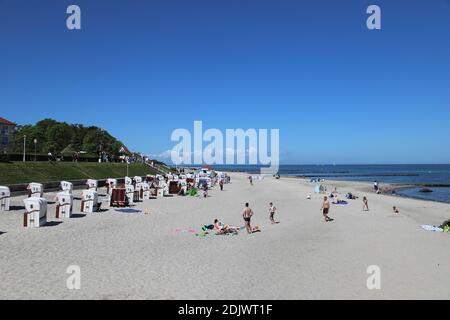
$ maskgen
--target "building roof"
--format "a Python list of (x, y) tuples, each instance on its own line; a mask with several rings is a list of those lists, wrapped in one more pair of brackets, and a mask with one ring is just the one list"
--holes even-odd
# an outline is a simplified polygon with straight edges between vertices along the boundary
[(15, 126), (16, 124), (4, 118), (0, 117), (0, 124), (9, 125)]
[(131, 154), (131, 153), (128, 148), (124, 145), (123, 144), (119, 151), (120, 153)]

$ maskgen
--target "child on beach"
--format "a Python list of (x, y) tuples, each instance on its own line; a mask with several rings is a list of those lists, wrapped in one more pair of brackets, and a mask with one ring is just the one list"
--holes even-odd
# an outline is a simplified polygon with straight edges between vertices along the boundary
[(328, 216), (328, 215), (330, 207), (330, 203), (327, 196), (325, 196), (324, 199), (323, 204), (320, 210), (322, 211), (324, 218), (324, 222), (334, 221)]
[(368, 200), (366, 196), (364, 196), (363, 199), (363, 211), (369, 211)]
[(203, 185), (203, 192), (204, 198), (207, 198), (208, 196), (208, 187), (206, 183)]
[(275, 206), (274, 206), (272, 202), (270, 202), (269, 205), (269, 218), (272, 224), (275, 224), (279, 223), (275, 221), (274, 218), (275, 211), (277, 210)]

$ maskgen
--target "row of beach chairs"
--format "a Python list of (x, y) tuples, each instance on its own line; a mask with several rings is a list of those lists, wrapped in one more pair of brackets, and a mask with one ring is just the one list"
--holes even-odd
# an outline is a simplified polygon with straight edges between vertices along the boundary
[[(210, 188), (215, 183), (211, 178), (201, 175), (187, 174), (177, 175), (170, 174), (166, 175), (148, 175), (144, 178), (139, 176), (133, 178), (125, 177), (123, 184), (119, 184), (117, 179), (112, 178), (106, 179), (106, 185), (107, 193), (106, 197), (110, 207), (124, 207), (133, 205), (135, 202), (147, 200), (153, 198), (169, 196), (176, 194), (186, 194), (189, 188), (196, 186), (206, 185)], [(47, 223), (47, 201), (44, 197), (44, 186), (40, 183), (32, 182), (27, 186), (28, 198), (23, 200), (25, 208), (23, 223), (24, 227), (39, 227)], [(56, 206), (56, 211), (55, 216), (59, 219), (71, 218), (73, 211), (73, 183), (66, 181), (61, 181), (60, 184), (61, 191), (57, 193), (55, 198)], [(98, 188), (98, 181), (93, 179), (86, 180), (86, 189), (82, 190), (80, 211), (83, 213), (90, 213), (99, 211), (102, 203), (99, 199)], [(5, 186), (0, 186), (0, 211), (9, 211), (10, 207), (11, 193), (9, 188)]]

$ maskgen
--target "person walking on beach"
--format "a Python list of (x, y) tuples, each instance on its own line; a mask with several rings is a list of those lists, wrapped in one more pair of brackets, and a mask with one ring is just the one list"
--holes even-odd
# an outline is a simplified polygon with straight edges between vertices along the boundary
[(223, 191), (224, 182), (223, 179), (220, 179), (219, 184), (221, 192), (222, 191)]
[(321, 210), (323, 214), (324, 218), (324, 222), (334, 221), (333, 220), (328, 216), (330, 207), (330, 203), (327, 196), (325, 196), (324, 199), (323, 204), (321, 208)]
[(253, 180), (252, 176), (249, 176), (249, 180), (251, 185), (253, 185)]
[(273, 203), (271, 202), (270, 201), (269, 208), (269, 218), (272, 224), (277, 224), (277, 223), (274, 219), (274, 215), (276, 210), (277, 210)]
[(363, 199), (363, 211), (369, 211), (368, 200), (366, 196), (364, 196)]
[(378, 181), (374, 181), (374, 191), (377, 192), (378, 192), (379, 188), (379, 186)]
[(249, 203), (246, 203), (243, 212), (243, 218), (245, 223), (245, 227), (248, 233), (249, 234), (253, 233), (253, 231), (251, 225), (251, 218), (253, 215), (254, 214), (252, 209), (249, 207)]
[(204, 198), (207, 198), (208, 196), (208, 187), (206, 183), (204, 184), (203, 185), (203, 192)]

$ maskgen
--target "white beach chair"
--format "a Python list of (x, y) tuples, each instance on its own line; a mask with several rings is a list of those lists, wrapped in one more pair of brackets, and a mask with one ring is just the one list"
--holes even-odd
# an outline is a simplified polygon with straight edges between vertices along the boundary
[(73, 206), (73, 195), (66, 191), (61, 192), (57, 193), (56, 198), (56, 218), (61, 219), (65, 218), (69, 218), (72, 216)]
[(125, 179), (125, 185), (132, 185), (133, 182), (131, 178), (126, 176)]
[(181, 187), (180, 191), (184, 196), (187, 192), (187, 183), (186, 179), (180, 179), (179, 181), (180, 187)]
[(150, 199), (151, 195), (150, 190), (150, 184), (144, 182), (140, 185), (142, 185), (142, 199), (140, 200), (146, 200)]
[(24, 227), (39, 227), (45, 225), (47, 222), (47, 200), (43, 198), (35, 197), (31, 197), (23, 200), (25, 206), (24, 221)]
[(108, 195), (111, 195), (112, 191), (113, 188), (117, 187), (117, 179), (109, 178), (108, 178), (106, 182), (107, 192)]
[(29, 184), (27, 188), (28, 190), (28, 196), (31, 197), (35, 197), (42, 198), (43, 196), (43, 191), (44, 189), (43, 184), (33, 182)]
[[(135, 200), (137, 200), (142, 201), (143, 199), (143, 186), (141, 181), (140, 183), (136, 183), (134, 187), (135, 196)], [(138, 196), (137, 197), (136, 199), (136, 192)]]
[(9, 211), (10, 207), (10, 190), (8, 187), (4, 186), (0, 186), (0, 211)]
[(93, 179), (88, 179), (86, 183), (86, 184), (88, 188), (88, 190), (95, 191), (97, 191), (98, 183), (98, 181)]
[(82, 193), (81, 208), (81, 212), (86, 213), (90, 213), (98, 211), (99, 208), (98, 195), (97, 191), (93, 190), (83, 190)]
[(73, 190), (73, 184), (70, 182), (66, 181), (62, 181), (60, 182), (61, 188), (61, 190), (67, 192), (71, 194)]
[(156, 196), (159, 197), (164, 197), (165, 192), (164, 194), (166, 184), (165, 181), (158, 181), (155, 183), (154, 184), (156, 188)]
[(9, 206), (11, 202), (11, 193), (8, 187), (6, 187), (0, 186), (0, 211), (9, 211)]
[(135, 176), (134, 179), (135, 184), (141, 183), (142, 181), (142, 177), (138, 176)]
[(134, 203), (134, 192), (135, 190), (133, 185), (131, 184), (127, 185), (125, 187), (126, 190), (125, 193), (128, 200), (128, 205), (133, 205)]

